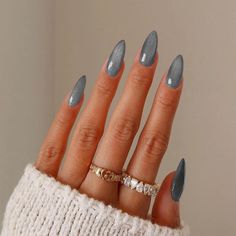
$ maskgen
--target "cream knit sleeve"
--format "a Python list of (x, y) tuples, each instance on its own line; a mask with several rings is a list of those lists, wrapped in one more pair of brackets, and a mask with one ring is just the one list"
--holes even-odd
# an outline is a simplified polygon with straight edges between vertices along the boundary
[(64, 185), (52, 178), (36, 170), (32, 165), (28, 165), (23, 175), (11, 196), (6, 208), (1, 235), (4, 236), (30, 236), (59, 235), (63, 236), (72, 235), (70, 236), (80, 235), (84, 236), (88, 235), (97, 236), (95, 235), (103, 236), (107, 235), (118, 236), (122, 235), (169, 236), (185, 236), (189, 235), (188, 229), (182, 222), (183, 228), (174, 230), (167, 227), (162, 227), (156, 224), (152, 224), (150, 221), (131, 216), (115, 208), (106, 205), (99, 201), (88, 197), (84, 194), (79, 193), (77, 190), (73, 190), (68, 186)]

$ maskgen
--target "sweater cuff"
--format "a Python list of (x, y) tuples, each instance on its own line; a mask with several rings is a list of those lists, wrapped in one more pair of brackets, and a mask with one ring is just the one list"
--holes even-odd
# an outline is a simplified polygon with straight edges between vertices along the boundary
[(76, 190), (67, 185), (63, 185), (52, 177), (47, 176), (36, 169), (33, 165), (29, 164), (25, 169), (25, 171), (18, 184), (14, 190), (7, 205), (4, 218), (2, 232), (1, 236), (12, 235), (10, 236), (21, 235), (27, 236), (30, 235), (61, 235), (65, 236), (70, 235), (94, 235), (122, 235), (173, 236), (189, 236), (189, 228), (182, 222), (182, 229), (173, 229), (155, 224), (148, 220), (144, 220), (138, 217), (131, 216), (111, 206), (80, 193)]

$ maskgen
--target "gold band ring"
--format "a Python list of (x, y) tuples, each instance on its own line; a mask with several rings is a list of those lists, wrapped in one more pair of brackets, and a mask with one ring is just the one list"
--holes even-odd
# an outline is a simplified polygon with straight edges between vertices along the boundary
[(100, 167), (99, 167), (92, 163), (90, 166), (90, 170), (94, 173), (100, 178), (106, 181), (111, 182), (120, 182), (122, 178), (122, 174), (118, 174), (110, 170)]

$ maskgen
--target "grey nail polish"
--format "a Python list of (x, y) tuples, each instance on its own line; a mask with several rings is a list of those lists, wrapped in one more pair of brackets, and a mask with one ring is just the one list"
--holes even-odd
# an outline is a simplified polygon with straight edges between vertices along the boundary
[(139, 62), (145, 66), (151, 66), (153, 64), (155, 57), (157, 49), (158, 41), (158, 37), (156, 31), (152, 31), (147, 37), (144, 42), (142, 48), (139, 60), (141, 61)]
[(83, 94), (84, 89), (86, 84), (86, 76), (84, 75), (80, 77), (76, 83), (71, 93), (70, 97), (68, 101), (68, 105), (72, 107), (77, 105), (79, 102)]
[(173, 200), (175, 201), (179, 201), (180, 198), (183, 191), (185, 178), (185, 161), (186, 160), (182, 159), (179, 164), (177, 168), (175, 176), (172, 183), (171, 190), (171, 195)]
[(113, 77), (117, 75), (120, 69), (124, 59), (125, 51), (125, 42), (126, 41), (122, 40), (117, 43), (117, 44), (114, 48), (111, 54), (107, 63), (107, 72), (109, 75)]
[(183, 70), (183, 59), (182, 55), (178, 55), (173, 61), (168, 71), (167, 77), (166, 78), (166, 82), (169, 87), (173, 88), (177, 88), (182, 78)]

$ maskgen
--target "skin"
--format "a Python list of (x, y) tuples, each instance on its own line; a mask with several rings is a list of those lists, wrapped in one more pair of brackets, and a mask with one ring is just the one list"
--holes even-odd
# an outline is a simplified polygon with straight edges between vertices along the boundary
[[(37, 160), (35, 164), (36, 168), (45, 173), (91, 197), (121, 209), (129, 214), (152, 220), (153, 223), (176, 228), (180, 227), (179, 202), (172, 200), (170, 191), (175, 172), (170, 173), (163, 182), (154, 204), (151, 219), (148, 215), (151, 198), (114, 182), (107, 182), (99, 178), (88, 169), (92, 161), (96, 165), (119, 173), (122, 169), (133, 140), (139, 128), (146, 97), (152, 82), (158, 61), (158, 55), (155, 56), (153, 64), (147, 67), (139, 62), (141, 50), (139, 50), (127, 79), (124, 90), (108, 124), (108, 128), (104, 131), (107, 114), (115, 94), (124, 69), (124, 62), (116, 76), (109, 75), (106, 70), (107, 60), (104, 64), (94, 86), (85, 108), (76, 126), (69, 147), (67, 145), (68, 138), (84, 100), (84, 94), (77, 105), (72, 107), (68, 105), (69, 93), (65, 98), (50, 128), (46, 138), (42, 146)], [(139, 138), (138, 143), (127, 168), (127, 172), (132, 176), (149, 183), (154, 183), (160, 164), (168, 145), (173, 120), (179, 101), (183, 85), (183, 79), (177, 88), (170, 88), (165, 82), (167, 72), (161, 80), (155, 96), (149, 116)], [(63, 165), (61, 164), (66, 148), (68, 149)]]

